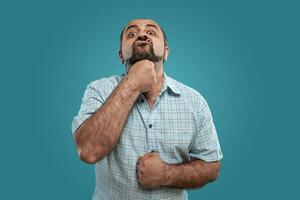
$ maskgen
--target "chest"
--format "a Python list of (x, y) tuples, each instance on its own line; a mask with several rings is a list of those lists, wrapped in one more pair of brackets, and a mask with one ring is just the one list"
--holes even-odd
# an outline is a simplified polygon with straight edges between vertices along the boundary
[(142, 155), (147, 152), (156, 151), (160, 153), (162, 160), (168, 163), (181, 163), (189, 160), (189, 151), (193, 143), (194, 137), (197, 131), (197, 122), (193, 110), (187, 105), (178, 103), (173, 105), (169, 104), (160, 105), (158, 108), (150, 110), (142, 105), (136, 105), (131, 112), (125, 125), (121, 136), (118, 145), (119, 150), (126, 151), (131, 154), (138, 156)]

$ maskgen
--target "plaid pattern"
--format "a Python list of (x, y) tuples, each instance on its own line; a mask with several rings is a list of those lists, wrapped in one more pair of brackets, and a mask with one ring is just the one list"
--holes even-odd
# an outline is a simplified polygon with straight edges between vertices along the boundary
[[(113, 151), (102, 160), (95, 164), (96, 185), (93, 197), (94, 200), (115, 200), (113, 199), (136, 200), (156, 199), (163, 200), (183, 200), (188, 199), (187, 190), (168, 187), (149, 189), (144, 188), (138, 183), (136, 169), (137, 158), (147, 152), (156, 151), (160, 152), (161, 159), (167, 163), (172, 164), (176, 164), (188, 162), (195, 159), (200, 159), (208, 162), (220, 160), (223, 157), (213, 120), (207, 103), (203, 97), (195, 90), (171, 78), (164, 74), (164, 83), (160, 94), (153, 108), (150, 111), (145, 97), (142, 93), (137, 100), (129, 116), (119, 140)], [(112, 76), (108, 78), (104, 78), (91, 82), (86, 88), (78, 115), (73, 119), (72, 128), (73, 136), (76, 129), (98, 109), (105, 101), (124, 76)]]

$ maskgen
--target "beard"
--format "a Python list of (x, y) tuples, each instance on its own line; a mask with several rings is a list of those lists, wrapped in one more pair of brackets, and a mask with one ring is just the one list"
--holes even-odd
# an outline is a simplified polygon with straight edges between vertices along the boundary
[(125, 63), (130, 66), (131, 66), (137, 62), (143, 60), (147, 59), (148, 60), (154, 62), (158, 62), (164, 59), (162, 58), (164, 57), (155, 55), (153, 48), (153, 47), (152, 43), (144, 44), (146, 43), (140, 44), (138, 44), (138, 46), (135, 42), (133, 45), (133, 50), (132, 55), (130, 58), (126, 59)]

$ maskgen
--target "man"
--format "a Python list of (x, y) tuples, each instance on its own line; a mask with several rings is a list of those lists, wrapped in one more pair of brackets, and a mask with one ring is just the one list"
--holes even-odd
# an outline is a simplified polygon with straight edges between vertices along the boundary
[(200, 187), (218, 178), (222, 155), (216, 131), (210, 111), (206, 101), (198, 92), (171, 78), (164, 73), (163, 65), (169, 55), (169, 49), (165, 33), (157, 23), (149, 19), (137, 19), (128, 23), (121, 33), (121, 42), (119, 54), (121, 61), (126, 67), (125, 75), (100, 79), (92, 82), (87, 86), (78, 115), (73, 119), (72, 130), (80, 159), (87, 163), (95, 164), (96, 180), (96, 185), (93, 199), (101, 200), (126, 199), (130, 200), (159, 199), (181, 200), (188, 199), (186, 189)]

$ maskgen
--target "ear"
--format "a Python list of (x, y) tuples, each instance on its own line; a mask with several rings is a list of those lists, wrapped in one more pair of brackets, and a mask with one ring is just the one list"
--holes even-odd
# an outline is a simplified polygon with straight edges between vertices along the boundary
[(164, 52), (163, 60), (166, 61), (167, 61), (167, 60), (169, 53), (170, 50), (168, 46), (166, 46)]
[(122, 53), (122, 52), (123, 51), (119, 50), (119, 57), (121, 61), (122, 64), (124, 64), (124, 59)]

